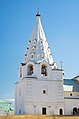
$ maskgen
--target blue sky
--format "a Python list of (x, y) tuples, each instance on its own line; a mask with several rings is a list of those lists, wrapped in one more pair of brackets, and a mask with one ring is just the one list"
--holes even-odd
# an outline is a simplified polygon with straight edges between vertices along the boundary
[(0, 0), (0, 98), (4, 99), (7, 98), (14, 98), (14, 90), (15, 86), (14, 84), (18, 78), (18, 68), (20, 63), (22, 62), (23, 58), (26, 48), (26, 46), (33, 30), (36, 18), (35, 17), (38, 7), (39, 7), (41, 14), (41, 21), (50, 47), (55, 61), (60, 68), (60, 62), (62, 59), (63, 63), (63, 67), (65, 74), (65, 78), (72, 78), (77, 75), (79, 74), (79, 0)]

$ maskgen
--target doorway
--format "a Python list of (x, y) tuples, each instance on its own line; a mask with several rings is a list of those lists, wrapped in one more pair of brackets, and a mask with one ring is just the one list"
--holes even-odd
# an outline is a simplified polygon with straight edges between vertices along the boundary
[(77, 108), (75, 106), (73, 109), (73, 114), (76, 115), (77, 113)]
[(42, 114), (45, 115), (46, 115), (46, 108), (44, 106), (42, 109)]
[(60, 116), (61, 115), (63, 115), (63, 110), (61, 108), (59, 111)]

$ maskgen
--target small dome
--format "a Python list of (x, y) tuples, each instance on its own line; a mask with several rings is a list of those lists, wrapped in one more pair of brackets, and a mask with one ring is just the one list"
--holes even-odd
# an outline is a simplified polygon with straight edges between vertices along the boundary
[(39, 16), (41, 16), (39, 10), (36, 15), (36, 17)]

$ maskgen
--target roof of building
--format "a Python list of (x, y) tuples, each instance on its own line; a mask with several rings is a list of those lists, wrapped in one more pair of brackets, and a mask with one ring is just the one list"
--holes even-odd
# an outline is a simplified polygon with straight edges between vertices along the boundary
[(11, 102), (6, 102), (8, 101), (2, 100), (0, 98), (0, 108), (4, 110), (5, 111), (12, 111), (13, 109), (11, 105)]
[(24, 58), (23, 63), (26, 63), (30, 60), (36, 63), (37, 63), (44, 60), (50, 64), (51, 64), (52, 68), (53, 70), (53, 68), (57, 68), (57, 66), (53, 59), (50, 49), (48, 45), (47, 39), (46, 39), (44, 31), (41, 23), (40, 16), (41, 16), (39, 10), (36, 15), (36, 21), (33, 32), (32, 33), (32, 34), (27, 46)]
[(73, 92), (79, 92), (79, 82), (78, 84), (79, 81), (78, 81), (73, 78), (74, 79), (64, 79), (64, 83), (65, 87), (68, 86), (73, 86)]
[(77, 81), (79, 82), (79, 75), (78, 75), (73, 78), (71, 79)]

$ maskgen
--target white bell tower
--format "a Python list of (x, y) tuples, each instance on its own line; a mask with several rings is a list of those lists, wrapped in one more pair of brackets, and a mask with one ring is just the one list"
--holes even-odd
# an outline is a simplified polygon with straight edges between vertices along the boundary
[(20, 64), (18, 72), (18, 79), (16, 83), (15, 84), (15, 113), (18, 114), (62, 114), (60, 113), (64, 114), (64, 104), (63, 85), (63, 75), (62, 70), (58, 68), (52, 57), (52, 55), (45, 36), (42, 25), (40, 19), (41, 14), (40, 16), (39, 10), (36, 15), (36, 21), (33, 32), (27, 46), (25, 54), (23, 60), (24, 61)]

